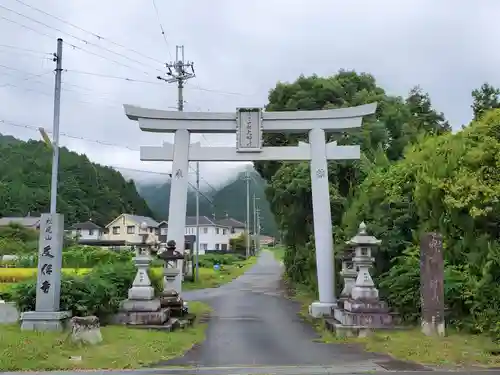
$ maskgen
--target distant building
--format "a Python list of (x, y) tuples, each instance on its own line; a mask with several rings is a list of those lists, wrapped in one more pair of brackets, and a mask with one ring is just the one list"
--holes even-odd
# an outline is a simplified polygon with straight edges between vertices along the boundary
[[(244, 230), (244, 224), (236, 220), (229, 218), (217, 221), (213, 220), (206, 216), (199, 216), (199, 232), (200, 254), (204, 254), (208, 250), (230, 250), (230, 239), (240, 235)], [(186, 238), (192, 236), (196, 236), (196, 216), (186, 217), (185, 230)], [(162, 221), (159, 226), (159, 242), (164, 243), (167, 241), (168, 224), (166, 221)], [(229, 223), (231, 227), (223, 224), (223, 222)]]
[(29, 216), (25, 217), (4, 217), (0, 218), (0, 227), (8, 226), (8, 225), (12, 223), (20, 225), (26, 228), (29, 228), (37, 230), (40, 228), (40, 217), (34, 217)]
[(71, 226), (69, 230), (72, 236), (82, 240), (101, 240), (103, 237), (104, 229), (91, 221), (85, 221), (87, 222), (77, 223)]
[(217, 220), (217, 224), (221, 226), (229, 228), (229, 232), (230, 238), (233, 238), (238, 237), (245, 232), (245, 224), (235, 219), (228, 217), (225, 218), (220, 220)]
[(273, 237), (261, 235), (259, 238), (260, 242), (260, 244), (265, 246), (266, 245), (270, 245), (275, 243), (275, 238)]
[[(157, 242), (158, 240), (159, 227), (160, 223), (149, 217), (127, 214), (121, 214), (109, 223), (105, 228), (107, 233), (105, 234), (104, 239), (111, 241), (124, 241), (132, 243), (138, 243), (142, 242), (142, 234), (148, 234), (145, 242)], [(141, 229), (142, 223), (146, 223), (146, 229)]]

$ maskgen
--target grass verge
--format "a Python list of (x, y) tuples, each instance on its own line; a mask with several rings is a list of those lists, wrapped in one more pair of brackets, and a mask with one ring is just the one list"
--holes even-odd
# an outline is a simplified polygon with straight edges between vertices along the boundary
[[(18, 325), (2, 326), (0, 333), (0, 369), (5, 371), (28, 370), (96, 369), (132, 369), (141, 367), (180, 356), (195, 344), (204, 341), (206, 325), (196, 322), (193, 326), (189, 328), (168, 333), (155, 331), (128, 328), (123, 326), (112, 326), (102, 327), (103, 342), (95, 346), (79, 346), (71, 343), (68, 339), (68, 333), (21, 331)], [(197, 315), (197, 319), (210, 311), (210, 307), (200, 302), (189, 302), (190, 310)]]
[(270, 247), (266, 249), (270, 251), (271, 251), (276, 259), (276, 260), (281, 261), (283, 261), (284, 256), (285, 252), (285, 247), (281, 246), (276, 246), (274, 247)]
[[(226, 265), (217, 271), (212, 268), (199, 268), (200, 280), (193, 282), (186, 281), (183, 285), (183, 290), (191, 290), (218, 287), (231, 281), (240, 276), (256, 263), (257, 257), (253, 256), (237, 264), (231, 265)], [(241, 267), (237, 266), (241, 264)]]
[(500, 349), (491, 339), (484, 335), (474, 335), (456, 331), (449, 327), (447, 331), (447, 336), (442, 338), (436, 337), (428, 337), (421, 333), (419, 328), (399, 331), (385, 332), (376, 332), (365, 338), (339, 338), (325, 327), (323, 320), (312, 318), (308, 312), (308, 307), (316, 297), (302, 285), (294, 285), (285, 280), (291, 298), (301, 303), (301, 308), (299, 315), (306, 321), (313, 325), (319, 335), (318, 341), (331, 344), (354, 343), (362, 345), (367, 351), (371, 352), (387, 354), (397, 359), (415, 362), (436, 367), (500, 367), (500, 355), (495, 355)]

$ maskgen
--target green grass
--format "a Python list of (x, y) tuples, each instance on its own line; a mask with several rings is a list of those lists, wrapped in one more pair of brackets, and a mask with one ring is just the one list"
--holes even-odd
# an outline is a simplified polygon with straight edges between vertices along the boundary
[(279, 245), (274, 247), (269, 247), (268, 250), (271, 251), (277, 260), (282, 261), (284, 257), (285, 249), (285, 247)]
[[(205, 337), (206, 324), (195, 323), (193, 327), (168, 333), (163, 332), (135, 329), (122, 326), (112, 326), (102, 327), (103, 342), (95, 346), (78, 346), (69, 342), (67, 333), (21, 331), (17, 325), (2, 326), (0, 330), (0, 367), (3, 371), (32, 370), (89, 369), (135, 369), (179, 356), (191, 348), (194, 344), (202, 342)], [(209, 306), (199, 302), (189, 302), (190, 310), (200, 316), (210, 311)], [(70, 357), (81, 357), (81, 361), (72, 361)]]
[(212, 268), (199, 268), (200, 280), (193, 282), (187, 281), (183, 283), (183, 290), (191, 290), (218, 287), (231, 281), (240, 276), (256, 263), (257, 257), (251, 257), (237, 264), (243, 265), (240, 269), (236, 264), (223, 266), (221, 270), (217, 271)]
[(471, 366), (496, 367), (500, 365), (500, 357), (491, 354), (491, 351), (500, 349), (489, 338), (483, 335), (475, 335), (455, 332), (451, 329), (448, 329), (447, 337), (429, 337), (422, 334), (418, 328), (406, 331), (396, 331), (389, 333), (378, 332), (366, 338), (352, 340), (360, 343), (364, 345), (367, 351), (382, 353), (386, 353), (396, 358), (426, 364), (446, 367), (453, 366), (466, 367)]
[(363, 345), (367, 351), (388, 354), (397, 359), (410, 361), (440, 367), (466, 367), (470, 366), (493, 367), (500, 367), (500, 356), (492, 355), (491, 350), (500, 350), (500, 347), (485, 335), (476, 335), (456, 332), (452, 328), (448, 328), (446, 337), (428, 337), (421, 333), (419, 328), (397, 331), (386, 332), (378, 331), (365, 338), (340, 338), (326, 328), (323, 320), (312, 318), (308, 312), (309, 305), (317, 298), (301, 285), (290, 286), (291, 298), (301, 303), (301, 308), (299, 315), (306, 321), (313, 325), (320, 337), (317, 341), (328, 343), (357, 343)]

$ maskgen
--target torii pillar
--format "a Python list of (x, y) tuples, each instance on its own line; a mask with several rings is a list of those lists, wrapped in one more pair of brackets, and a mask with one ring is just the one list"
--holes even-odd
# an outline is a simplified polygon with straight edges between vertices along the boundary
[[(242, 108), (233, 113), (197, 112), (184, 112), (157, 110), (125, 105), (125, 112), (129, 119), (138, 121), (142, 131), (162, 133), (166, 132), (175, 133), (175, 144), (165, 143), (159, 147), (141, 147), (140, 156), (143, 161), (173, 161), (172, 180), (167, 238), (183, 242), (187, 200), (187, 169), (189, 161), (297, 161), (310, 160), (314, 227), (319, 300), (310, 306), (310, 314), (315, 317), (332, 315), (336, 305), (333, 239), (328, 176), (327, 160), (351, 160), (360, 158), (360, 146), (339, 146), (334, 142), (326, 143), (326, 132), (342, 132), (361, 127), (363, 116), (375, 113), (377, 104), (373, 103), (356, 107), (314, 111), (265, 112), (258, 108)], [(189, 144), (189, 133), (236, 133), (236, 147), (202, 147), (199, 143)], [(262, 132), (277, 133), (309, 133), (309, 143), (299, 142), (298, 146), (262, 147)]]

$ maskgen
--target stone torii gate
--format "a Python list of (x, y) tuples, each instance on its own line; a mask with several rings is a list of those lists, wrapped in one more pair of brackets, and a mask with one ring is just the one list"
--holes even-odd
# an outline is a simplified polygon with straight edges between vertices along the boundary
[[(340, 146), (334, 142), (326, 143), (325, 132), (341, 132), (360, 127), (364, 116), (375, 113), (377, 104), (373, 103), (356, 107), (314, 111), (266, 112), (259, 108), (240, 108), (234, 113), (196, 112), (183, 112), (148, 109), (130, 105), (123, 105), (128, 118), (139, 122), (140, 129), (147, 132), (166, 133), (175, 133), (174, 144), (164, 142), (162, 146), (145, 146), (140, 148), (140, 158), (144, 161), (173, 161), (167, 239), (182, 245), (184, 238), (188, 183), (188, 171), (189, 161), (298, 161), (309, 160), (311, 167), (312, 198), (319, 300), (311, 305), (310, 312), (313, 316), (332, 315), (332, 308), (336, 306), (333, 242), (332, 226), (327, 165), (328, 160), (360, 159), (360, 149), (358, 145)], [(198, 143), (190, 144), (190, 133), (225, 133), (236, 134), (236, 147), (203, 147)], [(309, 143), (300, 142), (298, 146), (262, 147), (262, 136), (263, 132), (274, 133), (309, 133)], [(177, 284), (180, 292), (180, 275)]]

